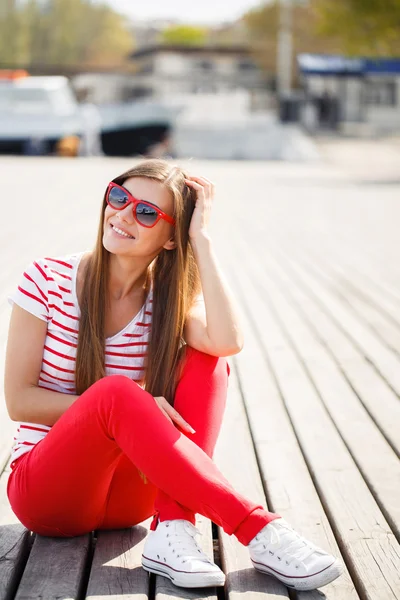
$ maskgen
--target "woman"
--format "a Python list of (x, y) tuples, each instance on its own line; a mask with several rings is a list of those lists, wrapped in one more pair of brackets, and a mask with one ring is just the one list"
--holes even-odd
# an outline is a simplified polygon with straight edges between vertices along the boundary
[(143, 551), (142, 564), (147, 571), (168, 577), (180, 587), (204, 587), (224, 584), (225, 575), (201, 550), (197, 543), (196, 512), (207, 517), (248, 547), (255, 568), (276, 577), (295, 589), (312, 589), (326, 584), (340, 575), (340, 562), (296, 533), (283, 518), (239, 494), (217, 469), (212, 459), (225, 408), (229, 370), (227, 357), (242, 350), (242, 336), (230, 295), (216, 263), (208, 228), (214, 185), (203, 177), (190, 176), (184, 170), (159, 159), (149, 159), (116, 178), (108, 185), (102, 204), (97, 241), (93, 251), (33, 261), (23, 275), (20, 286), (8, 300), (13, 303), (6, 357), (5, 394), (10, 418), (19, 423), (8, 485), (8, 497), (15, 514), (28, 529), (47, 536), (77, 536), (93, 530), (131, 527), (154, 515)]

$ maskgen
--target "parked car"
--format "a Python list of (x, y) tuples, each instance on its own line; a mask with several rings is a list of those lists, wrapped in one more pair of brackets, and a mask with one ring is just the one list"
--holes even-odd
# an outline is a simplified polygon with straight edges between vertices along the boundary
[(101, 154), (101, 117), (96, 107), (78, 103), (67, 77), (61, 76), (31, 76), (24, 72), (17, 74), (0, 72), (0, 152), (10, 154), (47, 154), (82, 155)]

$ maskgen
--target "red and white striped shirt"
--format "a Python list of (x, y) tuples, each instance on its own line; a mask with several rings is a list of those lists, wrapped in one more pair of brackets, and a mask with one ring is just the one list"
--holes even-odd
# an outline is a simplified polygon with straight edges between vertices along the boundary
[[(76, 394), (74, 383), (75, 365), (80, 312), (76, 291), (76, 276), (80, 260), (86, 251), (53, 258), (38, 258), (28, 265), (15, 292), (6, 298), (10, 304), (15, 303), (39, 318), (47, 322), (47, 331), (38, 386), (54, 391), (70, 394)], [(141, 384), (144, 376), (144, 359), (146, 355), (151, 323), (153, 290), (150, 291), (140, 311), (124, 329), (105, 340), (105, 366), (106, 376), (117, 374), (125, 375)], [(51, 427), (42, 424), (19, 422), (11, 457), (11, 467), (16, 459), (28, 451), (46, 436)]]

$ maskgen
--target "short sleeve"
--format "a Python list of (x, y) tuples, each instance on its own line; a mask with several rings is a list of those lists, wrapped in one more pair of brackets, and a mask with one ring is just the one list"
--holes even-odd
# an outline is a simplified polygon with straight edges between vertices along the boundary
[(7, 301), (11, 306), (15, 303), (30, 313), (47, 322), (49, 318), (48, 289), (48, 276), (46, 272), (45, 259), (39, 258), (30, 263), (26, 268), (21, 277), (18, 287), (11, 295), (7, 296)]

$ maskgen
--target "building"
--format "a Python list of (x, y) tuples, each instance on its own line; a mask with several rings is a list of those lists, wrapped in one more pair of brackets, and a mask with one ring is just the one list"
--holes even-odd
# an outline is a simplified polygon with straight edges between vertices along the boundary
[(257, 65), (246, 46), (213, 46), (151, 45), (139, 49), (131, 55), (132, 73), (124, 72), (93, 73), (83, 72), (73, 77), (73, 84), (76, 94), (87, 101), (97, 104), (105, 104), (117, 102), (125, 103), (147, 98), (161, 101), (200, 93), (215, 94), (245, 90), (258, 97), (264, 97), (268, 91), (268, 78)]
[(213, 45), (197, 46), (165, 45), (161, 44), (144, 47), (136, 51), (130, 57), (136, 67), (136, 95), (149, 95), (160, 99), (175, 95), (182, 95), (202, 93), (213, 93), (234, 91), (239, 89), (258, 90), (266, 87), (266, 78), (255, 62), (248, 47), (240, 45)]
[(351, 125), (365, 125), (370, 132), (379, 133), (400, 131), (400, 58), (348, 58), (341, 56), (328, 55), (300, 54), (297, 59), (306, 102), (312, 103), (316, 106), (319, 122), (340, 126), (344, 130), (351, 130)]

